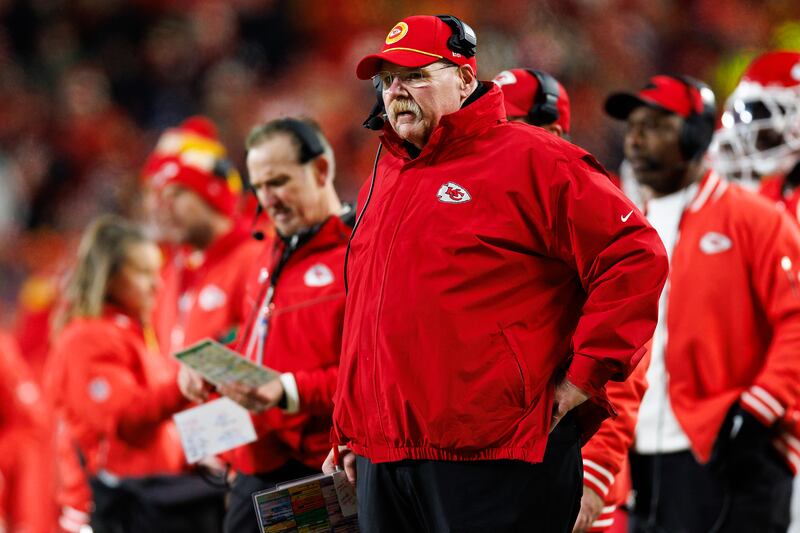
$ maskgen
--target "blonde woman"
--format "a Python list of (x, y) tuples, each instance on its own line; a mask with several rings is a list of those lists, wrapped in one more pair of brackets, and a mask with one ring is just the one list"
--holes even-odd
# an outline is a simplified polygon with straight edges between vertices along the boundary
[(51, 361), (49, 390), (59, 392), (55, 402), (62, 427), (59, 438), (61, 454), (75, 452), (91, 482), (94, 501), (92, 522), (96, 533), (147, 530), (163, 532), (207, 530), (191, 524), (203, 511), (192, 509), (194, 503), (216, 491), (196, 476), (176, 476), (187, 470), (170, 416), (188, 405), (176, 384), (177, 365), (159, 353), (148, 323), (159, 285), (161, 261), (160, 249), (139, 228), (118, 218), (104, 217), (96, 221), (86, 232), (80, 245), (77, 265), (66, 292), (66, 303), (59, 321), (62, 328), (55, 343)]

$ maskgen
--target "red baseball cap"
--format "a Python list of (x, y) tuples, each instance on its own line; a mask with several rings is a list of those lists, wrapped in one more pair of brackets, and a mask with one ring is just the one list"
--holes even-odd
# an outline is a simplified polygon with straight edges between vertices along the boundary
[[(535, 75), (527, 69), (513, 69), (500, 72), (493, 80), (502, 89), (507, 117), (527, 117), (534, 107), (540, 92), (540, 84)], [(558, 96), (556, 104), (558, 115), (554, 123), (560, 125), (565, 133), (569, 133), (570, 125), (570, 105), (568, 93), (559, 81), (555, 80), (558, 86)]]
[(356, 74), (359, 79), (367, 80), (379, 72), (382, 62), (386, 61), (400, 66), (413, 68), (420, 67), (445, 59), (459, 65), (470, 65), (476, 74), (477, 68), (475, 56), (469, 57), (448, 48), (448, 41), (453, 34), (451, 27), (441, 19), (435, 16), (422, 15), (408, 17), (399, 22), (391, 29), (387, 35), (381, 52), (364, 57), (357, 65)]
[(625, 121), (635, 108), (642, 106), (656, 107), (676, 114), (682, 117), (687, 118), (693, 114), (701, 114), (704, 108), (703, 97), (700, 91), (696, 90), (690, 85), (678, 78), (665, 75), (658, 75), (650, 78), (649, 83), (636, 94), (628, 93), (615, 93), (609, 96), (605, 103), (605, 111), (612, 117)]

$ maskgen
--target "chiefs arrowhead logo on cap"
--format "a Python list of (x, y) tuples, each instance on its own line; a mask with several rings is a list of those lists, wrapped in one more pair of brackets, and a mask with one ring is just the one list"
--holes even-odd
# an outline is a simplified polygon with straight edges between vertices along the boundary
[(408, 30), (408, 26), (405, 22), (401, 22), (397, 23), (388, 34), (385, 40), (385, 44), (389, 45), (394, 43), (400, 40), (407, 34)]
[(454, 182), (449, 182), (442, 185), (437, 193), (437, 198), (444, 203), (464, 203), (471, 200), (471, 196), (467, 190)]

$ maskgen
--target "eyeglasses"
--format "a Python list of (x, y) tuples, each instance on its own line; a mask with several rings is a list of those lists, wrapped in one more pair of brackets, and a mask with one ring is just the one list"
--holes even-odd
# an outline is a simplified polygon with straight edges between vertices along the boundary
[(457, 68), (457, 65), (446, 65), (439, 68), (426, 70), (422, 68), (395, 72), (385, 71), (381, 71), (373, 77), (373, 81), (381, 83), (384, 91), (388, 91), (395, 79), (398, 79), (402, 85), (412, 88), (418, 88), (423, 87), (429, 84), (431, 80), (431, 73), (442, 70), (452, 68)]

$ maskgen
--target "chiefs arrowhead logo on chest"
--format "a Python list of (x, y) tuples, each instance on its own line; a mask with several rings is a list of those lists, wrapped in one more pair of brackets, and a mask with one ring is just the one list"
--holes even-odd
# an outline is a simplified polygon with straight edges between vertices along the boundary
[(437, 197), (440, 202), (453, 204), (469, 202), (472, 198), (468, 191), (463, 187), (453, 182), (448, 182), (440, 187), (437, 193)]
[(321, 287), (329, 285), (334, 282), (334, 276), (332, 270), (326, 265), (321, 263), (317, 263), (307, 270), (304, 276), (304, 282), (307, 287)]
[(721, 253), (731, 249), (733, 245), (732, 241), (727, 235), (712, 231), (703, 235), (699, 242), (699, 247), (705, 254), (710, 255)]

